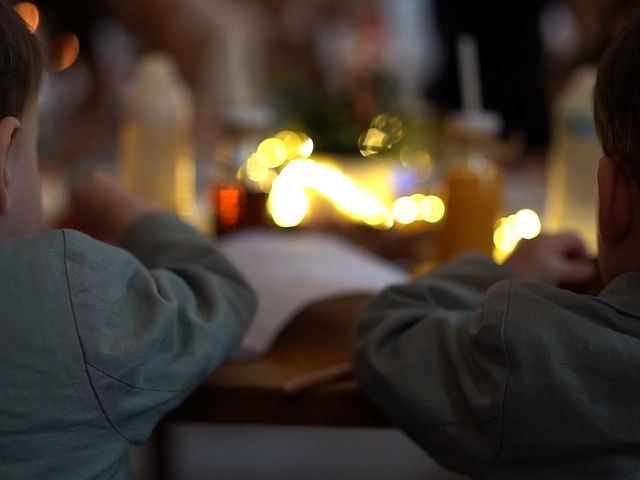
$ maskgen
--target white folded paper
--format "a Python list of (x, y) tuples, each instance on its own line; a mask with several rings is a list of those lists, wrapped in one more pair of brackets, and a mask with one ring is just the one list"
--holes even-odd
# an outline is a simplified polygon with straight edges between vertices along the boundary
[(266, 352), (280, 332), (297, 312), (309, 304), (333, 297), (359, 293), (374, 293), (389, 285), (408, 281), (408, 273), (392, 263), (374, 255), (336, 236), (323, 233), (296, 231), (248, 230), (226, 237), (220, 242), (222, 250), (255, 290), (259, 304), (256, 316), (234, 357), (251, 358)]

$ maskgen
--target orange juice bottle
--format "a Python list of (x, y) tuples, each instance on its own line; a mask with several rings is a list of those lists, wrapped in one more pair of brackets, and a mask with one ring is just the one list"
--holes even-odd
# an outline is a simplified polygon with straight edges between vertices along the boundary
[(445, 146), (446, 163), (444, 176), (447, 190), (447, 212), (440, 236), (438, 257), (443, 261), (459, 253), (466, 251), (474, 251), (491, 255), (493, 248), (493, 235), (495, 222), (501, 210), (503, 201), (503, 184), (501, 175), (498, 167), (492, 158), (492, 144), (499, 126), (499, 120), (490, 117), (458, 120), (449, 125)]

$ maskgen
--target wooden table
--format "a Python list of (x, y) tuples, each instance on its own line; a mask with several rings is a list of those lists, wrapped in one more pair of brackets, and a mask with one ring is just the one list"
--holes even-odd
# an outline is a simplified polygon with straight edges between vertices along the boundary
[(290, 380), (313, 371), (349, 361), (351, 353), (353, 334), (359, 310), (370, 297), (369, 295), (356, 295), (331, 299), (313, 304), (298, 313), (283, 331), (267, 354), (252, 361), (229, 361), (210, 376), (183, 404), (162, 420), (154, 432), (152, 442), (154, 451), (153, 478), (164, 479), (171, 470), (173, 444), (168, 426), (177, 422), (220, 424), (246, 424), (341, 427), (391, 427), (388, 421), (368, 400), (352, 377), (322, 385), (297, 394), (286, 393), (283, 388)]
[(351, 355), (352, 341), (358, 311), (370, 297), (366, 294), (331, 299), (316, 303), (302, 310), (284, 330), (268, 353), (262, 357), (249, 361), (231, 361), (221, 367), (202, 384), (180, 407), (167, 417), (166, 422), (186, 422), (228, 424), (261, 424), (358, 427), (367, 426), (389, 426), (388, 422), (364, 395), (352, 377), (322, 385), (294, 395), (283, 390), (284, 385), (292, 379), (313, 371), (348, 361)]

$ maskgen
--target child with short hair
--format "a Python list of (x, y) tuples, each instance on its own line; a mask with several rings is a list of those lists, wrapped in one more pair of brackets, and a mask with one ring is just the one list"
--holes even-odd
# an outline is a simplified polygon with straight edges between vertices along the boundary
[(543, 237), (521, 244), (504, 267), (478, 255), (460, 258), (407, 285), (390, 288), (377, 297), (364, 311), (358, 328), (355, 355), (356, 374), (369, 396), (403, 429), (445, 467), (476, 477), (501, 479), (636, 478), (640, 469), (640, 372), (640, 9), (607, 51), (601, 63), (595, 93), (595, 118), (605, 153), (598, 170), (599, 264), (605, 287), (597, 296), (577, 294), (557, 287), (585, 282), (594, 274), (580, 241), (571, 236)]
[(37, 101), (42, 65), (38, 43), (9, 5), (0, 0), (0, 273), (0, 478), (97, 479), (128, 479), (127, 451), (130, 442), (144, 442), (161, 416), (176, 406), (237, 345), (255, 310), (254, 294), (212, 242), (176, 218), (163, 213), (124, 190), (108, 175), (94, 172), (74, 190), (75, 208), (85, 221), (121, 247), (107, 245), (73, 230), (56, 230), (40, 234), (40, 198), (37, 157), (38, 118)]

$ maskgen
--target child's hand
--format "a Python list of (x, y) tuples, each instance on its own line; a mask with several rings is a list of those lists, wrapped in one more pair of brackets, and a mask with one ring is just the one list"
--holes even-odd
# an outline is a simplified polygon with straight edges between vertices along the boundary
[(101, 240), (116, 244), (132, 224), (142, 216), (157, 209), (147, 202), (124, 189), (114, 177), (104, 171), (95, 169), (74, 184), (71, 193), (71, 206), (74, 218), (81, 230)]
[(553, 235), (542, 235), (532, 240), (524, 240), (519, 243), (516, 249), (506, 263), (524, 279), (539, 281), (562, 287), (573, 289), (579, 289), (593, 281), (596, 275), (596, 269), (592, 260), (588, 258), (585, 245), (577, 235), (568, 233)]

